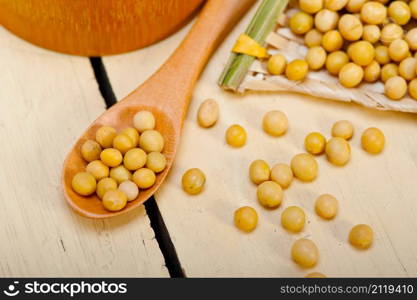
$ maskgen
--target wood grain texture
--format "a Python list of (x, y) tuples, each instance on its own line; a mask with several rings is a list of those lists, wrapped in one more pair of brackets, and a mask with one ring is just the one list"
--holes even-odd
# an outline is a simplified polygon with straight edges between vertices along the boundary
[[(239, 96), (220, 90), (216, 83), (235, 40), (244, 29), (254, 12), (255, 8), (239, 24), (211, 60), (197, 85), (185, 123), (181, 142), (176, 160), (167, 181), (156, 195), (157, 201), (185, 272), (189, 277), (208, 276), (292, 276), (301, 277), (313, 270), (335, 277), (348, 276), (417, 276), (417, 146), (417, 117), (409, 114), (375, 111), (354, 105), (287, 93), (249, 93), (244, 96)], [(288, 163), (294, 155), (303, 151), (303, 139), (310, 131), (319, 131), (329, 137), (332, 124), (341, 119), (351, 120), (355, 126), (355, 135), (351, 142), (352, 150), (352, 159), (346, 167), (341, 168), (330, 165), (323, 156), (318, 157), (319, 167), (319, 178), (312, 183), (295, 182), (285, 193), (285, 198), (281, 207), (276, 210), (265, 210), (256, 202), (256, 188), (248, 179), (248, 167), (251, 161), (261, 158), (272, 164), (279, 162)], [(155, 64), (161, 63), (175, 46), (175, 38), (179, 43), (184, 30), (173, 37), (150, 48), (125, 55), (105, 58), (104, 62), (117, 97), (123, 97), (151, 72)], [(316, 242), (321, 254), (319, 265), (311, 270), (300, 269), (290, 259), (290, 248), (293, 241), (301, 237), (309, 237)], [(289, 118), (290, 128), (287, 134), (280, 138), (269, 137), (261, 129), (262, 117), (268, 110), (283, 110)], [(280, 225), (280, 215), (284, 208), (291, 205), (304, 207), (308, 220), (304, 231), (296, 235), (285, 232)], [(360, 148), (360, 136), (363, 130), (374, 125), (384, 131), (387, 141), (386, 148), (381, 155), (373, 156), (367, 154)], [(347, 242), (348, 232), (352, 226), (359, 223), (367, 223), (374, 229), (375, 239), (373, 247), (366, 251), (356, 251)], [(250, 205), (256, 209), (260, 217), (258, 228), (251, 234), (242, 234), (233, 225), (233, 211), (242, 205)], [(186, 195), (181, 188), (181, 176), (188, 168), (199, 167), (206, 173), (207, 183), (204, 193), (193, 197)], [(197, 126), (196, 115), (198, 106), (208, 97), (217, 99), (220, 106), (220, 120), (214, 128), (206, 130)], [(330, 193), (337, 197), (340, 203), (340, 213), (335, 220), (329, 222), (318, 219), (313, 210), (315, 198), (322, 193)], [(224, 143), (225, 128), (234, 123), (242, 124), (248, 132), (248, 144), (241, 149), (232, 149)]]
[(64, 199), (60, 182), (60, 175), (63, 158), (75, 139), (89, 123), (106, 109), (101, 97), (88, 59), (57, 54), (40, 49), (20, 40), (0, 26), (0, 84), (0, 140), (4, 142), (0, 150), (1, 163), (0, 182), (0, 241), (0, 277), (43, 276), (87, 277), (92, 276), (141, 276), (164, 277), (169, 276), (161, 253), (143, 207), (123, 217), (105, 221), (93, 221), (78, 216), (70, 210)]
[(88, 56), (98, 56), (125, 52), (140, 48), (155, 42), (178, 30), (195, 10), (199, 7), (203, 0), (113, 0), (109, 1), (87, 0), (78, 1), (68, 0), (0, 0), (0, 24), (22, 38), (42, 47), (65, 53)]

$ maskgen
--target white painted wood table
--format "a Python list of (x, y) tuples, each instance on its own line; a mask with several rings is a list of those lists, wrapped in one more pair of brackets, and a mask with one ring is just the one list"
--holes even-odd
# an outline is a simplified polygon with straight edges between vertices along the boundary
[[(309, 237), (315, 241), (320, 251), (320, 262), (314, 269), (330, 276), (417, 276), (417, 115), (374, 111), (357, 106), (286, 93), (265, 94), (249, 93), (243, 97), (224, 92), (217, 87), (216, 81), (226, 61), (232, 44), (248, 23), (252, 10), (239, 24), (211, 60), (197, 85), (184, 127), (183, 135), (177, 159), (165, 185), (155, 197), (186, 277), (304, 276), (308, 271), (297, 267), (290, 259), (290, 246), (296, 238)], [(65, 204), (59, 182), (61, 164), (65, 154), (82, 130), (105, 109), (87, 59), (57, 54), (31, 46), (0, 29), (0, 136), (3, 144), (0, 148), (1, 167), (0, 178), (0, 276), (169, 276), (145, 211), (142, 207), (128, 215), (104, 221), (94, 221), (78, 217)], [(276, 210), (265, 210), (256, 202), (256, 188), (248, 179), (248, 166), (252, 160), (262, 158), (270, 163), (289, 162), (292, 156), (303, 151), (303, 139), (308, 132), (319, 131), (329, 136), (331, 125), (339, 119), (350, 119), (355, 125), (356, 132), (351, 142), (353, 159), (345, 168), (332, 167), (323, 156), (318, 158), (320, 168), (318, 180), (307, 184), (295, 181), (285, 193), (284, 203)], [(158, 44), (131, 53), (102, 58), (117, 99), (122, 98), (152, 74), (176, 47), (191, 25), (187, 25), (184, 29)], [(287, 113), (291, 127), (285, 136), (278, 138), (269, 137), (260, 129), (263, 113), (276, 108)], [(299, 205), (305, 209), (308, 221), (303, 232), (295, 235), (285, 232), (280, 225), (280, 212), (289, 205)], [(360, 147), (360, 134), (366, 127), (375, 126), (384, 130), (387, 141), (386, 150), (379, 156), (367, 155)], [(200, 103), (209, 96), (218, 100), (222, 116), (214, 129), (202, 130), (196, 123), (196, 112)], [(368, 223), (375, 231), (375, 240), (371, 250), (356, 251), (346, 242), (349, 229), (357, 223)], [(208, 177), (205, 191), (197, 196), (189, 197), (181, 190), (180, 182), (183, 172), (190, 167), (200, 167)], [(242, 234), (233, 226), (233, 211), (243, 205), (250, 205), (257, 210), (260, 218), (258, 228), (251, 234)], [(321, 221), (313, 211), (314, 199), (321, 193), (333, 193), (340, 201), (340, 212), (334, 221)], [(248, 130), (248, 143), (243, 149), (230, 149), (224, 142), (224, 130), (233, 123), (239, 123)]]
[(165, 277), (169, 275), (144, 208), (140, 208), (123, 218), (95, 221), (80, 217), (71, 211), (65, 202), (60, 184), (61, 166), (65, 155), (86, 126), (105, 110), (104, 102), (100, 95), (88, 58), (73, 57), (44, 50), (31, 45), (19, 39), (0, 27), (0, 139), (2, 143), (0, 150), (0, 276), (14, 277), (27, 276), (81, 276), (138, 276)]

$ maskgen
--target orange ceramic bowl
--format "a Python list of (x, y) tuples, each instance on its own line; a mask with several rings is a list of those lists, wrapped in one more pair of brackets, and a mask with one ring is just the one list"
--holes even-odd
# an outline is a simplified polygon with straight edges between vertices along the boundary
[(0, 0), (0, 24), (18, 36), (39, 46), (64, 53), (87, 56), (97, 56), (115, 54), (133, 50), (149, 45), (167, 36), (180, 28), (200, 5), (205, 0)]

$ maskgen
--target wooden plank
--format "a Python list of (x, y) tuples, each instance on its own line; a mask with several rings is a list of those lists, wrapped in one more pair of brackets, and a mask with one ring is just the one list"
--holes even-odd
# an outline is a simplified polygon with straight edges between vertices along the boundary
[[(290, 250), (293, 240), (302, 237), (308, 237), (314, 240), (320, 250), (321, 256), (319, 264), (313, 269), (334, 277), (349, 276), (417, 276), (417, 251), (414, 246), (417, 242), (417, 137), (416, 128), (417, 116), (409, 114), (374, 111), (354, 105), (287, 93), (249, 93), (243, 97), (221, 91), (216, 84), (236, 37), (243, 31), (253, 10), (235, 29), (211, 60), (197, 86), (185, 124), (181, 144), (175, 164), (166, 183), (156, 196), (157, 202), (165, 221), (186, 275), (191, 277), (206, 276), (303, 276), (309, 271), (298, 268), (290, 259)], [(256, 202), (256, 187), (248, 180), (248, 167), (251, 161), (261, 158), (272, 164), (279, 162), (289, 162), (294, 155), (303, 151), (303, 141), (306, 134), (312, 131), (319, 131), (329, 137), (332, 124), (340, 119), (348, 119), (354, 123), (356, 131), (351, 143), (352, 149), (352, 159), (346, 167), (340, 168), (330, 165), (323, 156), (318, 158), (320, 169), (319, 177), (315, 182), (306, 184), (297, 181), (286, 191), (283, 204), (278, 210), (265, 210)], [(152, 47), (125, 55), (105, 58), (104, 62), (118, 99), (129, 93), (160, 65), (179, 42), (185, 30)], [(261, 129), (261, 119), (265, 112), (275, 109), (282, 110), (287, 114), (290, 122), (289, 132), (281, 138), (268, 137)], [(299, 205), (305, 209), (308, 221), (303, 232), (295, 235), (285, 232), (280, 225), (280, 215), (283, 209), (291, 205)], [(386, 149), (380, 156), (367, 155), (360, 147), (360, 136), (363, 129), (374, 125), (384, 131), (387, 141)], [(214, 128), (206, 130), (199, 128), (196, 122), (196, 112), (202, 101), (211, 96), (219, 102), (221, 113), (220, 120)], [(373, 247), (366, 251), (356, 251), (347, 242), (348, 232), (352, 226), (359, 223), (367, 223), (374, 229), (375, 239)], [(181, 177), (186, 169), (199, 166), (205, 172), (207, 179), (205, 191), (197, 196), (188, 196), (181, 190)], [(258, 227), (252, 234), (242, 234), (233, 225), (233, 211), (243, 205), (253, 206), (258, 212), (260, 219)], [(340, 200), (340, 212), (336, 219), (329, 222), (321, 220), (314, 213), (314, 199), (321, 193), (331, 193)], [(248, 132), (248, 143), (243, 149), (231, 149), (225, 144), (224, 133), (227, 127), (234, 123), (242, 124)]]
[(69, 276), (78, 277), (101, 276), (140, 276), (167, 277), (168, 273), (148, 218), (143, 207), (125, 217), (102, 221), (93, 221), (74, 214), (64, 200), (60, 180), (62, 162), (74, 141), (82, 132), (106, 107), (99, 93), (92, 69), (87, 58), (75, 57), (53, 53), (33, 46), (15, 37), (0, 26), (0, 139), (2, 143), (0, 150), (1, 163), (0, 182), (0, 241), (0, 277), (23, 276)]

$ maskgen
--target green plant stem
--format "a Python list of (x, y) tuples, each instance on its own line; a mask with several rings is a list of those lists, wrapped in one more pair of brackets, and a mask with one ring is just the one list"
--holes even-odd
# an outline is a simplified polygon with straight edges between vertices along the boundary
[[(263, 0), (251, 21), (245, 32), (250, 37), (261, 45), (265, 45), (265, 40), (269, 33), (272, 31), (276, 24), (278, 17), (286, 7), (288, 3), (288, 0)], [(255, 57), (244, 54), (232, 53), (225, 68), (220, 77), (218, 82), (221, 87), (232, 90), (237, 90), (243, 80), (255, 58)]]

